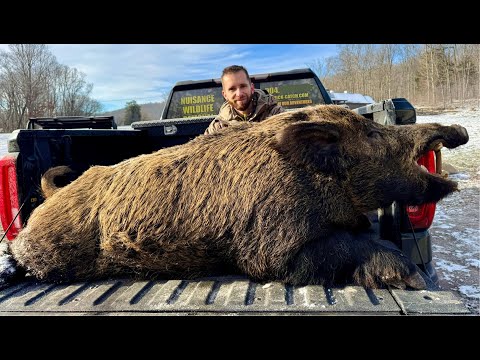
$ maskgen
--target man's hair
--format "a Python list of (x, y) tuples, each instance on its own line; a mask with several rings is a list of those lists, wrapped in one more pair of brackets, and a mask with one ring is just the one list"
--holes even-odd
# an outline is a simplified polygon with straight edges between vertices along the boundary
[(245, 72), (247, 79), (251, 84), (251, 80), (248, 72), (246, 68), (240, 65), (232, 65), (223, 69), (222, 76), (221, 75), (222, 82), (224, 76), (231, 73), (236, 73), (241, 71)]

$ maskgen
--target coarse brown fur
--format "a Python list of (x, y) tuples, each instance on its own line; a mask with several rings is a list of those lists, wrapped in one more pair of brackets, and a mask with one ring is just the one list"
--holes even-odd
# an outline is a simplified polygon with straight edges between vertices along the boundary
[(55, 184), (55, 178), (74, 172), (67, 166), (58, 166), (53, 168), (48, 169), (43, 175), (41, 179), (41, 193), (44, 198), (47, 198), (54, 194), (59, 188)]
[(330, 284), (350, 282), (370, 287), (402, 283), (415, 287), (424, 286), (412, 263), (400, 253), (383, 247), (359, 233), (370, 225), (365, 213), (399, 200), (412, 204), (438, 201), (458, 188), (455, 182), (422, 171), (415, 160), (440, 142), (449, 149), (466, 143), (469, 136), (463, 127), (434, 124), (382, 126), (338, 106), (317, 106), (274, 116), (260, 123), (233, 126), (212, 135), (201, 135), (188, 143), (129, 159), (113, 166), (93, 166), (67, 186), (47, 193), (52, 195), (32, 213), (27, 225), (10, 245), (10, 251), (18, 264), (40, 280), (69, 281), (131, 275), (144, 278), (164, 277), (187, 278), (236, 272), (260, 281), (278, 280), (291, 284)]

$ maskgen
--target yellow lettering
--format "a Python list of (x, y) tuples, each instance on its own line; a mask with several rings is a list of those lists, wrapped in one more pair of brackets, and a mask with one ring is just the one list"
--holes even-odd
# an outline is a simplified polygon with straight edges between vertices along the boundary
[(269, 87), (265, 88), (268, 92), (270, 94), (278, 94), (279, 92), (279, 91), (278, 87)]
[(210, 115), (214, 113), (213, 103), (209, 104), (193, 105), (186, 106), (183, 106), (182, 109), (184, 115)]
[(314, 102), (310, 99), (305, 99), (303, 100), (292, 100), (279, 102), (280, 105), (283, 106), (289, 106), (302, 105), (306, 105), (311, 104)]
[(189, 96), (180, 98), (180, 105), (189, 105), (207, 103), (214, 103), (215, 99), (213, 94), (208, 94), (210, 95), (194, 96)]

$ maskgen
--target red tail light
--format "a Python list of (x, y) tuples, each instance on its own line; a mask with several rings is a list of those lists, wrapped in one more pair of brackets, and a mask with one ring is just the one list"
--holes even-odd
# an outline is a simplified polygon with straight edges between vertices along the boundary
[[(433, 221), (434, 216), (436, 207), (436, 203), (427, 203), (427, 204), (411, 206), (407, 205), (406, 208), (407, 215), (409, 216), (411, 222), (414, 229), (426, 229), (430, 227)], [(420, 166), (421, 165), (425, 166), (427, 170), (431, 173), (436, 173), (436, 162), (435, 155), (434, 151), (430, 151), (420, 158), (417, 162)]]
[[(8, 228), (19, 211), (19, 203), (15, 162), (15, 158), (9, 155), (0, 158), (0, 215), (1, 221), (4, 231)], [(12, 240), (15, 238), (22, 227), (22, 223), (20, 215), (18, 215), (6, 234), (7, 239)]]

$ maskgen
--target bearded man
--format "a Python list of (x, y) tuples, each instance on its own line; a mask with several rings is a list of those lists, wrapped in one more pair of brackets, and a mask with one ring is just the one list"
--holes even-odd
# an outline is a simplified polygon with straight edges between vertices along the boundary
[(236, 122), (244, 121), (259, 122), (273, 115), (283, 112), (284, 110), (277, 102), (273, 96), (260, 89), (255, 89), (248, 73), (245, 67), (237, 65), (232, 65), (227, 67), (223, 70), (221, 78), (222, 84), (222, 94), (226, 101), (222, 105), (218, 114), (205, 131), (205, 134), (211, 134)]

